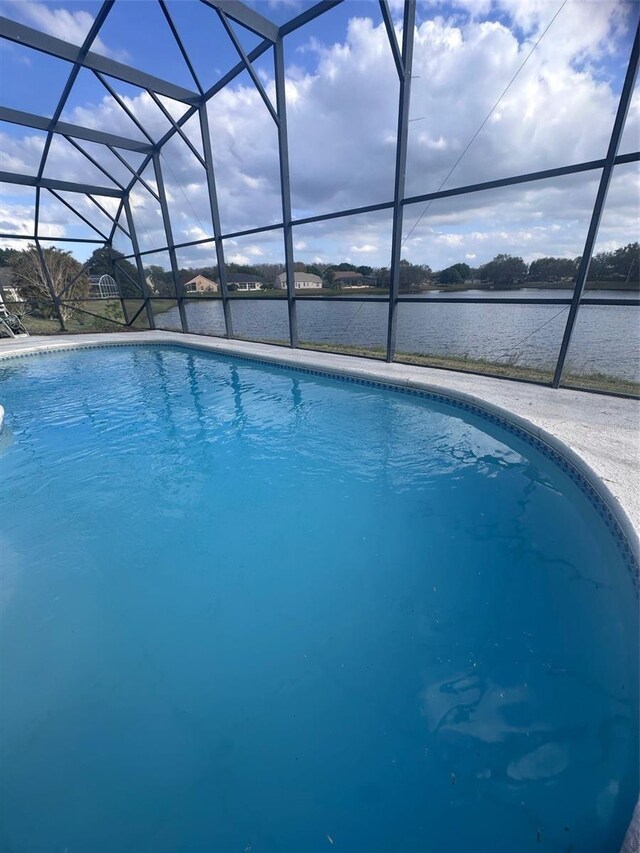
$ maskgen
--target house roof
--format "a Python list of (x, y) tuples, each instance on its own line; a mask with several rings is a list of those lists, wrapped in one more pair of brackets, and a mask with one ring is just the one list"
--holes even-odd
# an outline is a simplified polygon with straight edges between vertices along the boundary
[(203, 280), (209, 284), (217, 286), (217, 282), (216, 282), (201, 274), (197, 274), (197, 275), (190, 279), (184, 283), (185, 286), (192, 283), (196, 282), (199, 280)]
[(235, 283), (256, 282), (263, 283), (264, 280), (262, 276), (255, 274), (251, 275), (245, 274), (228, 274), (226, 278), (228, 283)]
[[(301, 282), (312, 282), (322, 284), (322, 279), (315, 274), (303, 272), (294, 272), (294, 280), (296, 283)], [(283, 283), (286, 279), (286, 273), (284, 272), (278, 275), (278, 279)]]
[(366, 279), (373, 278), (373, 276), (363, 274), (357, 271), (338, 271), (334, 271), (334, 279), (350, 279), (361, 278)]

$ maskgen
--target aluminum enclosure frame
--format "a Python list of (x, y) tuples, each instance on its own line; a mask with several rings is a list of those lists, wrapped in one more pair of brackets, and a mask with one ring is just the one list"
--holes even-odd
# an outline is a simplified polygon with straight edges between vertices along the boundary
[[(622, 155), (618, 153), (637, 74), (640, 49), (640, 24), (636, 30), (605, 158), (409, 197), (404, 196), (416, 9), (415, 0), (405, 0), (401, 45), (395, 30), (387, 0), (378, 0), (399, 82), (396, 151), (393, 198), (386, 202), (298, 219), (292, 217), (285, 88), (284, 38), (340, 4), (343, 0), (321, 0), (280, 27), (239, 0), (199, 0), (218, 18), (238, 54), (239, 62), (213, 86), (204, 91), (165, 1), (157, 0), (193, 80), (193, 91), (91, 51), (91, 49), (116, 0), (104, 1), (81, 47), (0, 16), (0, 37), (70, 63), (69, 77), (51, 119), (0, 105), (0, 120), (46, 132), (47, 138), (36, 176), (0, 171), (0, 182), (36, 188), (34, 234), (2, 233), (0, 237), (34, 242), (57, 316), (64, 331), (61, 303), (68, 301), (54, 291), (40, 241), (50, 239), (39, 233), (41, 192), (51, 193), (97, 232), (97, 238), (54, 238), (61, 243), (94, 243), (111, 248), (118, 227), (131, 239), (133, 254), (124, 256), (134, 262), (141, 307), (130, 317), (124, 295), (119, 296), (126, 326), (131, 327), (144, 309), (149, 327), (155, 328), (153, 299), (170, 299), (177, 304), (182, 332), (189, 332), (186, 302), (204, 298), (181, 291), (176, 249), (211, 243), (219, 269), (220, 291), (226, 338), (235, 338), (224, 254), (224, 240), (279, 230), (283, 232), (289, 346), (299, 347), (296, 305), (302, 301), (336, 301), (335, 297), (303, 295), (295, 292), (293, 227), (387, 209), (392, 215), (390, 283), (388, 296), (340, 296), (340, 302), (387, 302), (386, 361), (395, 360), (398, 305), (425, 301), (399, 292), (403, 210), (408, 205), (588, 172), (600, 172), (599, 185), (571, 298), (534, 298), (433, 296), (428, 303), (551, 305), (570, 307), (551, 383), (559, 388), (581, 305), (640, 306), (640, 299), (592, 298), (584, 295), (592, 256), (614, 167), (640, 161), (640, 152)], [(229, 233), (222, 232), (206, 105), (210, 99), (246, 70), (276, 125), (282, 211), (281, 223)], [(126, 111), (106, 78), (119, 80), (148, 92), (171, 126), (156, 142), (134, 116), (130, 115), (145, 137), (144, 142), (60, 121), (60, 117), (80, 70), (89, 68)], [(213, 235), (203, 240), (174, 242), (162, 166), (162, 149), (176, 135), (190, 147), (205, 172)], [(65, 181), (43, 176), (53, 135), (61, 135), (104, 174), (111, 186)], [(166, 241), (158, 248), (141, 251), (130, 196), (136, 186), (143, 186), (159, 203)], [(175, 296), (154, 296), (145, 278), (143, 257), (168, 251)], [(113, 223), (109, 234), (98, 230), (67, 200), (57, 194), (62, 191), (90, 199)], [(82, 141), (105, 145), (132, 175), (127, 184), (115, 178), (82, 147)], [(274, 53), (275, 105), (270, 101), (252, 64), (269, 50)], [(235, 22), (263, 39), (254, 49), (246, 53), (233, 30)], [(203, 143), (203, 155), (192, 147), (182, 127), (196, 115)], [(158, 99), (162, 95), (184, 104), (187, 109), (179, 119), (174, 119)], [(117, 215), (109, 214), (94, 195), (118, 200)], [(138, 168), (133, 168), (119, 152), (128, 150), (144, 156)], [(142, 177), (149, 166), (154, 172), (156, 190)]]

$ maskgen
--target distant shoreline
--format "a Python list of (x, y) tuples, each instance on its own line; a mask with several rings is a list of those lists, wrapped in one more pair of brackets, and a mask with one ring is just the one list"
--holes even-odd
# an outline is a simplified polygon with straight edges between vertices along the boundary
[[(507, 287), (490, 286), (480, 283), (453, 285), (449, 286), (443, 285), (431, 285), (423, 292), (431, 292), (435, 290), (447, 292), (474, 290), (484, 290), (492, 292), (513, 291), (518, 291), (534, 289), (563, 290), (573, 290), (573, 282), (543, 282), (528, 282), (518, 285), (511, 285)], [(626, 292), (636, 292), (640, 295), (640, 282), (627, 283), (615, 281), (589, 281), (586, 286), (586, 290), (609, 290)]]
[[(475, 283), (471, 284), (441, 285), (435, 284), (417, 288), (406, 289), (400, 288), (400, 296), (408, 296), (435, 293), (440, 293), (444, 295), (466, 292), (485, 292), (489, 294), (522, 292), (530, 290), (569, 291), (573, 289), (573, 282), (528, 282), (521, 285), (512, 285), (508, 287), (490, 287), (485, 284)], [(315, 297), (319, 296), (339, 299), (343, 297), (374, 296), (388, 297), (388, 289), (379, 287), (363, 288), (346, 288), (340, 290), (325, 288), (296, 290), (296, 297), (304, 296)], [(587, 283), (586, 291), (615, 291), (640, 295), (640, 284), (636, 282), (628, 283), (605, 281), (597, 281)], [(266, 298), (286, 299), (286, 291), (279, 289), (266, 289), (258, 291), (231, 291), (228, 296), (232, 299), (255, 298)], [(214, 298), (220, 298), (219, 292), (214, 294), (199, 294), (200, 298), (207, 296)]]

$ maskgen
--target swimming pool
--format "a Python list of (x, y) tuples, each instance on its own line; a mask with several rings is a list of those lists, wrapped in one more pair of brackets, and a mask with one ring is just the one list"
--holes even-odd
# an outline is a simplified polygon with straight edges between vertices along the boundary
[(638, 713), (637, 598), (624, 550), (581, 485), (520, 432), (452, 402), (174, 347), (130, 346), (0, 360), (0, 401), (8, 412), (0, 449), (0, 840), (8, 850), (146, 851), (366, 851), (372, 853), (439, 851), (617, 850), (637, 799)]

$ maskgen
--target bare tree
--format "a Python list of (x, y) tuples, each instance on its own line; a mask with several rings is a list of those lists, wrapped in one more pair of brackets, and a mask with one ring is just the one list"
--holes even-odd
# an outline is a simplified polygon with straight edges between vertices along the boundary
[[(55, 312), (52, 293), (64, 299), (76, 299), (86, 297), (88, 290), (88, 276), (81, 263), (74, 258), (71, 253), (54, 247), (43, 249), (42, 254), (48, 272), (49, 280), (42, 266), (39, 252), (36, 246), (30, 245), (23, 251), (15, 254), (11, 262), (14, 283), (23, 299), (35, 304), (36, 309), (45, 317), (51, 317)], [(73, 312), (73, 307), (61, 302), (60, 309), (63, 319), (67, 319)]]

